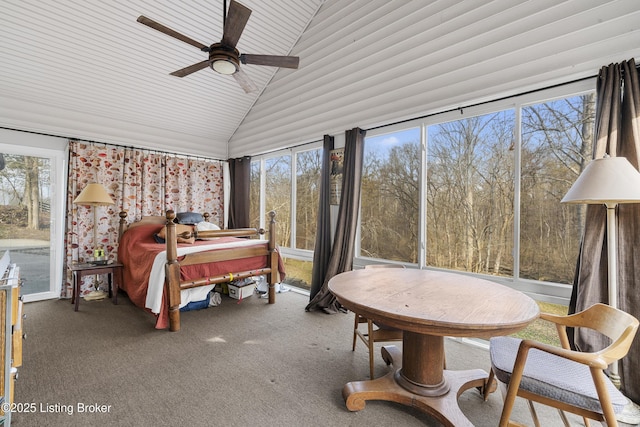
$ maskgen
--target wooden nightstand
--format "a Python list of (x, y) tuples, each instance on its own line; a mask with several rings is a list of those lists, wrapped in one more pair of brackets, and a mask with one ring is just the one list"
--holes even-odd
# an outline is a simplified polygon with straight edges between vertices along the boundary
[[(108, 278), (108, 292), (109, 298), (113, 298), (113, 303), (117, 305), (117, 295), (120, 283), (122, 283), (123, 277), (123, 265), (119, 263), (113, 263), (111, 264), (102, 265), (84, 264), (71, 264), (69, 267), (73, 274), (73, 290), (71, 303), (75, 304), (74, 311), (78, 311), (80, 295), (80, 288), (83, 276), (107, 274)], [(113, 278), (115, 273), (115, 281)]]

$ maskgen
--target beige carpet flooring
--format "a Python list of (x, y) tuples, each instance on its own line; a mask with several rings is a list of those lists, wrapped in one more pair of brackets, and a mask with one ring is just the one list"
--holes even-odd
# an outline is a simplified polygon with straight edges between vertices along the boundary
[[(13, 413), (13, 424), (19, 426), (410, 426), (439, 426), (432, 418), (412, 408), (395, 403), (370, 401), (362, 411), (352, 413), (346, 409), (341, 393), (342, 386), (349, 381), (368, 379), (368, 362), (366, 348), (360, 342), (355, 352), (351, 352), (352, 314), (329, 315), (319, 312), (304, 312), (309, 297), (294, 292), (278, 293), (276, 305), (266, 305), (266, 300), (253, 296), (240, 302), (224, 296), (222, 306), (182, 314), (182, 331), (174, 333), (154, 329), (152, 316), (131, 304), (125, 295), (120, 296), (118, 306), (108, 301), (80, 301), (80, 312), (74, 312), (68, 299), (26, 303), (24, 359), (15, 388), (15, 401), (34, 411)], [(475, 426), (494, 426), (498, 423), (502, 402), (499, 391), (484, 402), (475, 388), (462, 394), (458, 401), (462, 409)], [(488, 369), (489, 362), (487, 349), (447, 339), (446, 344), (448, 368), (453, 369), (475, 368)], [(555, 411), (542, 408), (544, 426), (562, 425)], [(524, 402), (519, 402), (512, 419), (531, 424)], [(376, 357), (376, 377), (385, 374), (388, 368), (380, 357)]]

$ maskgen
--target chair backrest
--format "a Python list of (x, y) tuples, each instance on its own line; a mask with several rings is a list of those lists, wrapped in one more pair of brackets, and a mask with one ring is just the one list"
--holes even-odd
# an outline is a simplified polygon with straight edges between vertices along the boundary
[(601, 303), (596, 303), (584, 311), (571, 315), (565, 317), (562, 323), (567, 327), (582, 328), (588, 328), (596, 331), (606, 336), (611, 339), (611, 343), (606, 347), (595, 353), (600, 355), (609, 364), (624, 357), (628, 352), (630, 347), (637, 332), (640, 322), (633, 316), (623, 311)]

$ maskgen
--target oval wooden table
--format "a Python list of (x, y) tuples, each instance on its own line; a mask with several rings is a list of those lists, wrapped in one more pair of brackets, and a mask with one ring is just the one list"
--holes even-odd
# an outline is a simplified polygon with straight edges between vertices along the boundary
[(329, 289), (343, 306), (376, 322), (380, 322), (403, 330), (403, 351), (394, 346), (385, 346), (382, 350), (383, 359), (394, 368), (388, 375), (373, 380), (349, 382), (343, 387), (343, 396), (349, 411), (363, 410), (367, 400), (387, 400), (415, 407), (429, 414), (446, 426), (473, 426), (459, 408), (457, 398), (464, 391), (473, 387), (484, 387), (488, 374), (482, 369), (454, 371), (444, 369), (444, 336), (485, 338), (513, 333), (525, 327), (539, 316), (539, 308), (531, 298), (520, 292), (494, 282), (456, 273), (414, 269), (381, 269), (356, 270), (335, 275), (328, 283)]

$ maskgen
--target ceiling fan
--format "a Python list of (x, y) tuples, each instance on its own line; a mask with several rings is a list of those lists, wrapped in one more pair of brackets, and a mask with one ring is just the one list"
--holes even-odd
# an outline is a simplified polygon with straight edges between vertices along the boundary
[(191, 45), (209, 54), (208, 59), (176, 71), (170, 74), (179, 77), (183, 77), (210, 66), (215, 71), (224, 75), (232, 75), (246, 93), (257, 90), (256, 85), (240, 67), (239, 63), (297, 69), (299, 64), (299, 58), (294, 56), (257, 55), (253, 54), (240, 54), (236, 47), (252, 11), (238, 2), (231, 0), (228, 11), (225, 16), (226, 8), (226, 0), (223, 5), (223, 35), (221, 41), (207, 46), (175, 31), (144, 16), (139, 16), (136, 21)]

